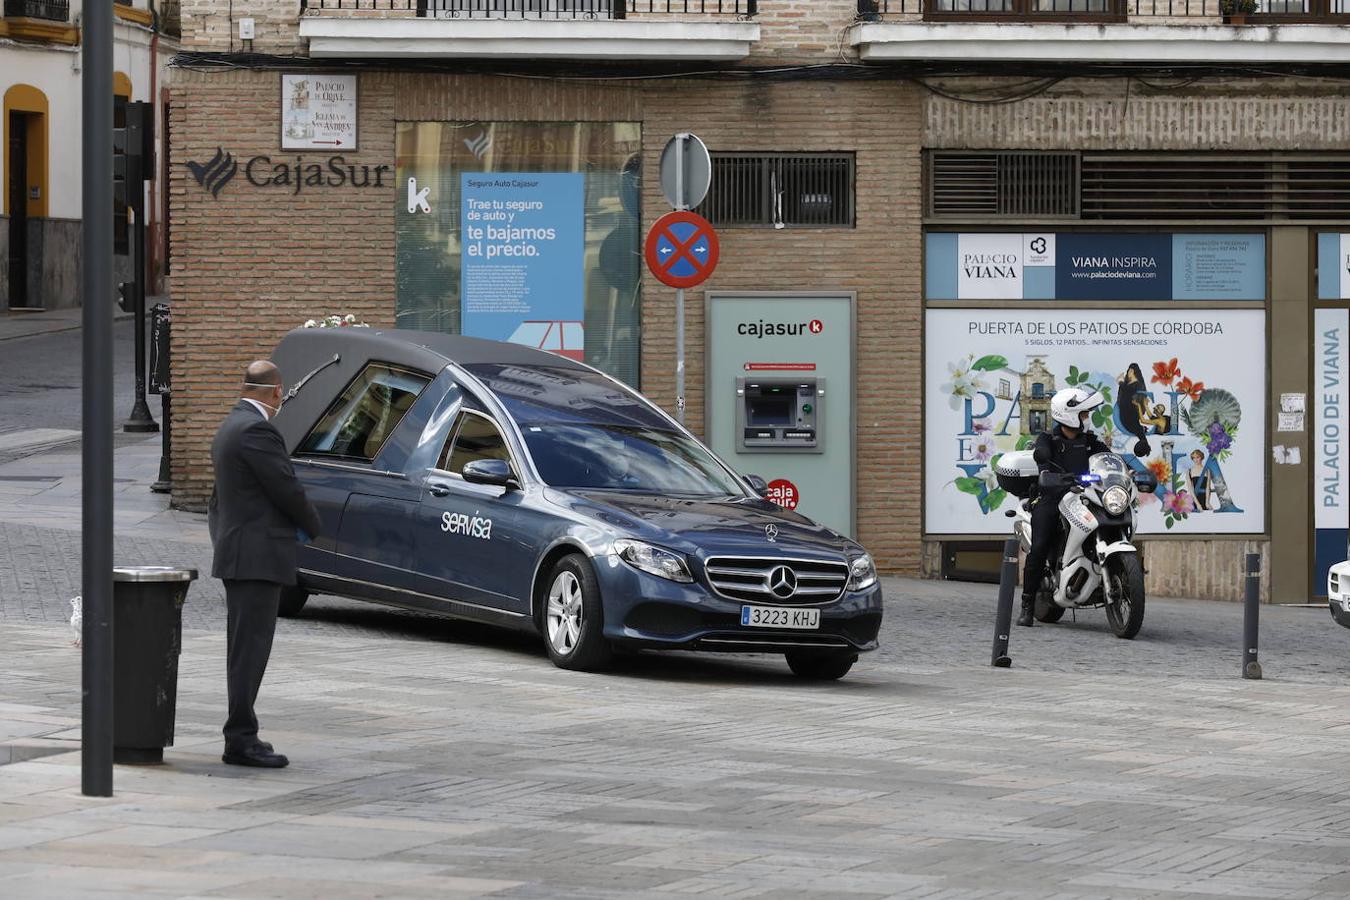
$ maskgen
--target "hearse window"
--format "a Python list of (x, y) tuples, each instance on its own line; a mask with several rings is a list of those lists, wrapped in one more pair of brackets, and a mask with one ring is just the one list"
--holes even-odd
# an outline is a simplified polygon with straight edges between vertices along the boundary
[(384, 364), (372, 362), (348, 386), (306, 437), (297, 450), (297, 454), (329, 456), (370, 461), (376, 457), (416, 399), (432, 380), (429, 376)]
[(442, 453), (438, 468), (459, 475), (465, 464), (474, 460), (493, 459), (510, 460), (509, 450), (499, 430), (491, 420), (481, 415), (467, 412), (461, 415), (458, 427)]

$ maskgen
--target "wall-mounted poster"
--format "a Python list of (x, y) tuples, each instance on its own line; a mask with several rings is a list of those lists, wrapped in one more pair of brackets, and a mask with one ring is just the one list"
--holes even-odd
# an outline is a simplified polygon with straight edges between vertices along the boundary
[(1350, 233), (1320, 233), (1318, 237), (1318, 298), (1325, 300), (1350, 299)]
[(344, 151), (357, 149), (357, 74), (282, 74), (281, 79), (281, 145), (283, 150), (321, 150)]
[(1350, 390), (1346, 380), (1350, 373), (1350, 311), (1343, 309), (1316, 309), (1315, 314), (1314, 359), (1314, 381), (1310, 401), (1313, 405), (1314, 419), (1312, 454), (1314, 461), (1313, 503), (1314, 507), (1315, 546), (1314, 595), (1325, 595), (1329, 567), (1350, 557), (1350, 420)]
[(1136, 469), (1152, 471), (1159, 479), (1158, 491), (1141, 499), (1140, 530), (1144, 533), (1225, 534), (1265, 531), (1265, 310), (1135, 310), (1063, 309), (1012, 310), (929, 309), (926, 314), (925, 447), (925, 531), (932, 534), (1003, 535), (1010, 530), (1005, 514), (1017, 501), (999, 488), (991, 466), (1000, 454), (1029, 446), (1038, 433), (1050, 427), (1050, 399), (1057, 390), (1071, 386), (1100, 390), (1107, 401), (1093, 416), (1092, 428)]
[(524, 344), (580, 360), (584, 359), (585, 175), (580, 173), (462, 173), (461, 180), (462, 257), (461, 262), (462, 334)]
[(1266, 295), (1265, 237), (1261, 234), (1124, 233), (1114, 232), (1030, 233), (964, 233), (930, 232), (926, 234), (925, 295), (927, 300), (977, 300), (1000, 299), (1085, 301), (1092, 300), (1168, 301), (1173, 300), (1263, 300)]

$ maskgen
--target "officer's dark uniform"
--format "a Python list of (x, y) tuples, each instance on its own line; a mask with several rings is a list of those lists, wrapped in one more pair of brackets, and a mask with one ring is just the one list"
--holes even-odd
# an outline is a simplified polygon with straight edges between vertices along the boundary
[[(1058, 506), (1067, 488), (1042, 489), (1031, 513), (1032, 539), (1023, 574), (1023, 596), (1018, 625), (1033, 625), (1034, 598), (1039, 589), (1047, 558), (1053, 546), (1059, 526)], [(1081, 429), (1076, 437), (1070, 438), (1065, 435), (1060, 425), (1056, 424), (1053, 430), (1041, 433), (1034, 444), (1034, 457), (1040, 472), (1087, 473), (1091, 455), (1111, 450), (1093, 432)]]

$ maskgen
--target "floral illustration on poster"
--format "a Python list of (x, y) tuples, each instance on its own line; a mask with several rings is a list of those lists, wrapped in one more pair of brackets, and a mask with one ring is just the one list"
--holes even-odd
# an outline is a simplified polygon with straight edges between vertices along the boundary
[[(1018, 502), (999, 487), (993, 468), (1001, 454), (1030, 447), (1039, 433), (1052, 427), (1049, 402), (1057, 390), (1074, 386), (1099, 392), (1104, 401), (1092, 414), (1090, 427), (1135, 469), (1151, 471), (1158, 479), (1158, 491), (1140, 498), (1140, 531), (1158, 533), (1254, 533), (1264, 528), (1264, 313), (1259, 310), (1209, 311), (1202, 315), (1178, 316), (1164, 311), (1020, 310), (929, 310), (926, 446), (926, 526), (929, 533), (972, 534), (1001, 533), (1007, 529), (1004, 513)], [(964, 348), (943, 354), (933, 348)]]

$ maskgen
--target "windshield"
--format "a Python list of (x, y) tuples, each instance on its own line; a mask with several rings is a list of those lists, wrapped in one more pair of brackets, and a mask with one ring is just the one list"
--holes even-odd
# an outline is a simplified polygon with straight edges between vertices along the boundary
[(1129, 467), (1122, 457), (1114, 453), (1099, 453), (1092, 456), (1089, 463), (1090, 473), (1097, 476), (1100, 488), (1104, 490), (1113, 486), (1119, 486), (1128, 489), (1132, 489), (1132, 482), (1129, 476)]
[(695, 442), (676, 432), (645, 427), (607, 424), (542, 424), (522, 426), (522, 432), (542, 479), (553, 487), (575, 489), (596, 489), (683, 496), (744, 496), (744, 488), (713, 456)]

